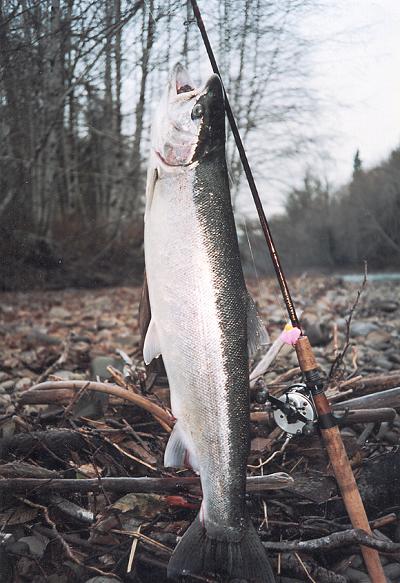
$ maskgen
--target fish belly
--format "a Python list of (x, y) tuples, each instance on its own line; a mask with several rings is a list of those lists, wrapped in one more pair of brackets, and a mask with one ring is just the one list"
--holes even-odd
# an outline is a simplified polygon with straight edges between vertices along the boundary
[[(151, 207), (146, 213), (145, 236), (146, 267), (151, 308), (170, 385), (172, 411), (191, 451), (197, 459), (203, 490), (202, 516), (206, 523), (237, 527), (243, 519), (246, 466), (249, 445), (248, 428), (248, 377), (246, 339), (246, 293), (242, 277), (230, 272), (226, 255), (231, 247), (237, 245), (236, 236), (222, 223), (218, 229), (219, 238), (213, 243), (207, 233), (207, 222), (201, 214), (195, 194), (195, 173), (185, 172), (176, 177), (166, 178), (157, 181)], [(219, 217), (218, 199), (213, 202), (212, 197), (208, 204), (217, 206), (208, 216)]]

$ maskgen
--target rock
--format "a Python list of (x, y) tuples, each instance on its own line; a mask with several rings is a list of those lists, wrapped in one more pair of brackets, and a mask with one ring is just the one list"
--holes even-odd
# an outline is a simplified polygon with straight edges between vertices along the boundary
[(99, 330), (108, 329), (114, 328), (118, 323), (116, 319), (114, 318), (100, 318), (98, 321), (98, 328)]
[(138, 345), (140, 340), (140, 336), (136, 335), (130, 336), (132, 335), (128, 335), (124, 336), (116, 336), (115, 339), (115, 345), (119, 346), (132, 347)]
[(379, 300), (373, 306), (382, 311), (387, 313), (391, 313), (397, 310), (399, 306), (398, 302), (394, 300)]
[(110, 341), (112, 337), (112, 334), (110, 330), (108, 329), (104, 329), (100, 331), (99, 331), (97, 335), (96, 336), (96, 340), (99, 341)]
[(389, 333), (384, 330), (375, 330), (369, 333), (368, 333), (365, 339), (365, 343), (377, 350), (383, 350), (389, 346), (391, 341), (391, 337)]
[(79, 335), (75, 335), (73, 332), (71, 336), (71, 341), (75, 343), (76, 342), (85, 342), (91, 344), (92, 341), (90, 337), (89, 336)]
[(27, 377), (23, 377), (23, 378), (17, 381), (15, 385), (15, 390), (18, 391), (24, 391), (28, 389), (32, 384), (32, 380), (31, 379)]
[(11, 379), (0, 383), (1, 390), (2, 389), (7, 392), (12, 392), (14, 388), (16, 380)]
[(325, 346), (330, 342), (332, 334), (332, 330), (329, 325), (328, 325), (323, 322), (317, 321), (310, 323), (306, 320), (302, 322), (304, 330), (305, 335), (308, 336), (310, 342), (312, 346)]
[(366, 336), (373, 331), (380, 329), (377, 325), (372, 322), (366, 321), (360, 321), (358, 322), (352, 322), (350, 329), (350, 337), (362, 336)]
[(0, 395), (0, 408), (7, 408), (10, 404), (11, 406), (11, 396), (7, 394), (3, 394), (5, 395)]
[(374, 360), (373, 363), (378, 367), (384, 370), (390, 370), (394, 368), (393, 363), (389, 361), (389, 360), (382, 356), (380, 356)]
[(346, 318), (339, 318), (339, 317), (335, 319), (335, 322), (339, 331), (345, 331), (347, 328), (347, 322)]
[(107, 367), (110, 366), (116, 368), (122, 372), (123, 368), (123, 364), (120, 359), (113, 356), (97, 356), (92, 359), (91, 364), (91, 377), (95, 379), (98, 377), (103, 380), (112, 378), (110, 374), (107, 370)]
[(61, 306), (53, 306), (50, 310), (48, 315), (50, 319), (66, 319), (71, 317), (71, 313), (66, 309)]
[(42, 331), (37, 329), (33, 329), (30, 333), (26, 335), (26, 340), (28, 344), (32, 346), (41, 345), (58, 345), (62, 343), (61, 338), (54, 336), (49, 335)]
[(393, 580), (399, 580), (400, 576), (400, 564), (398, 563), (392, 563), (384, 567), (384, 569), (385, 575)]
[(0, 383), (7, 380), (8, 378), (9, 380), (9, 376), (6, 372), (0, 371)]
[(24, 543), (28, 546), (30, 554), (36, 557), (40, 558), (42, 557), (49, 542), (48, 538), (36, 532), (33, 536), (22, 537), (18, 542), (20, 543)]
[(397, 352), (392, 352), (387, 355), (389, 360), (397, 364), (400, 364), (400, 354)]
[(26, 350), (20, 353), (20, 358), (21, 362), (25, 365), (30, 366), (37, 361), (37, 356), (35, 351), (33, 350)]

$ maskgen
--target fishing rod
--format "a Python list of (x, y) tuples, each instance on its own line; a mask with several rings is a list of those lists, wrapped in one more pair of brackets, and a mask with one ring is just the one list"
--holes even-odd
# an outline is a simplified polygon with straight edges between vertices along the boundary
[[(337, 423), (325, 393), (323, 381), (311, 345), (307, 336), (303, 334), (288, 285), (263, 207), (240, 135), (205, 26), (196, 0), (190, 0), (196, 21), (201, 35), (214, 73), (218, 75), (221, 80), (224, 94), (226, 112), (239, 154), (258, 214), (261, 225), (292, 327), (300, 329), (300, 335), (294, 346), (306, 386), (314, 404), (318, 417), (318, 422), (321, 433), (335, 477), (340, 489), (344, 503), (353, 527), (361, 529), (372, 535), (366, 513), (342, 439)], [(361, 550), (368, 573), (373, 583), (386, 583), (386, 579), (377, 550), (361, 545)]]

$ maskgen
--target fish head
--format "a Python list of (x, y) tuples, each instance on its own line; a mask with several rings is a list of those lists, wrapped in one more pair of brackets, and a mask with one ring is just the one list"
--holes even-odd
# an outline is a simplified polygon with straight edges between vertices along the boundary
[(166, 91), (156, 112), (152, 127), (151, 147), (156, 166), (167, 171), (189, 166), (215, 151), (224, 149), (225, 141), (225, 116), (223, 90), (219, 77), (215, 75), (211, 76), (202, 88), (196, 88), (182, 64), (177, 63), (171, 73)]

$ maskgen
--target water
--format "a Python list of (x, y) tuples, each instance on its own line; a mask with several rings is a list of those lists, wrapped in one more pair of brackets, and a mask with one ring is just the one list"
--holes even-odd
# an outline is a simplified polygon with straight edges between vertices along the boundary
[[(394, 273), (368, 273), (367, 277), (367, 281), (372, 282), (396, 281), (400, 281), (400, 273), (392, 272)], [(341, 274), (337, 276), (341, 278), (346, 282), (357, 283), (361, 283), (364, 278), (364, 273), (358, 274)]]

